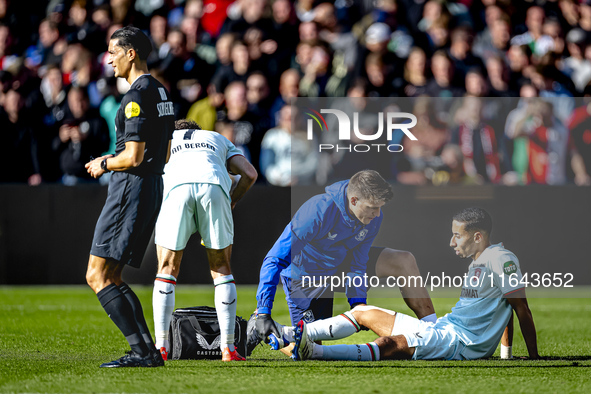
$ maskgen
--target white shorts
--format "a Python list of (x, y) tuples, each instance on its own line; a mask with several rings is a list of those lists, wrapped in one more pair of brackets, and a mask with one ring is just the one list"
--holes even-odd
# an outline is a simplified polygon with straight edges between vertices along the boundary
[(213, 249), (223, 249), (233, 244), (234, 229), (230, 199), (219, 185), (203, 183), (190, 183), (179, 185), (173, 188), (164, 198), (156, 225), (155, 236), (155, 244), (174, 251), (184, 250), (191, 235), (198, 231), (206, 248)]
[(463, 360), (464, 358), (460, 353), (464, 350), (465, 346), (460, 340), (459, 336), (453, 331), (451, 325), (426, 322), (401, 313), (397, 313), (395, 319), (392, 335), (403, 335), (406, 339), (409, 347), (414, 347), (415, 351), (412, 358), (431, 360), (437, 359), (454, 360)]

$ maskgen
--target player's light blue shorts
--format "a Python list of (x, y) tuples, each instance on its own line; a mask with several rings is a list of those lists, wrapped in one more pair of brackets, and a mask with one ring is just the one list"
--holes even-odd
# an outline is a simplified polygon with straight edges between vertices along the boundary
[(233, 243), (234, 229), (230, 199), (219, 185), (203, 183), (189, 183), (176, 186), (165, 196), (156, 224), (155, 244), (174, 251), (184, 250), (191, 235), (198, 231), (206, 248), (213, 249), (224, 249)]
[(453, 330), (453, 326), (439, 321), (435, 323), (422, 321), (416, 318), (400, 313), (396, 313), (395, 321), (392, 335), (401, 335), (405, 336), (409, 347), (415, 347), (415, 351), (412, 358), (416, 360), (422, 359), (431, 360), (439, 359), (450, 360), (463, 360), (465, 359), (461, 354), (465, 347), (458, 334)]

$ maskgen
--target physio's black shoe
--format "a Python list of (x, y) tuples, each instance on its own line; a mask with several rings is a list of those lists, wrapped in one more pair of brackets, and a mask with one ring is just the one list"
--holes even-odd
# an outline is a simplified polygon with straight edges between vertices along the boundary
[(132, 351), (128, 351), (126, 355), (117, 360), (106, 363), (100, 365), (101, 368), (110, 368), (133, 367), (154, 367), (158, 366), (152, 353), (144, 357), (142, 357), (138, 354)]

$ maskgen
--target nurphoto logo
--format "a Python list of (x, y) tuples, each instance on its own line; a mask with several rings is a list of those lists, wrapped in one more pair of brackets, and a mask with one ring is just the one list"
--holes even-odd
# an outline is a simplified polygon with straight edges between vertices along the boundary
[[(378, 121), (378, 128), (376, 132), (372, 134), (364, 134), (359, 131), (359, 112), (353, 112), (353, 119), (352, 128), (350, 117), (345, 112), (335, 109), (320, 109), (320, 112), (306, 107), (304, 113), (310, 117), (307, 121), (307, 140), (313, 140), (314, 128), (314, 120), (322, 132), (335, 132), (335, 130), (329, 130), (326, 120), (322, 114), (331, 114), (337, 117), (338, 125), (338, 137), (339, 141), (351, 141), (352, 136), (351, 132), (352, 130), (356, 139), (364, 141), (374, 141), (379, 139), (384, 133), (384, 123), (386, 123), (386, 136), (388, 141), (392, 141), (392, 137), (393, 131), (398, 130), (402, 131), (410, 140), (418, 140), (409, 129), (417, 125), (417, 117), (411, 113), (401, 112), (389, 112), (385, 113), (381, 112), (377, 113)], [(402, 152), (403, 148), (402, 144), (369, 143), (344, 145), (321, 143), (319, 146), (319, 152), (332, 150), (364, 153), (372, 151), (380, 152), (382, 150), (386, 150), (393, 153)], [(407, 122), (400, 122), (404, 120)]]

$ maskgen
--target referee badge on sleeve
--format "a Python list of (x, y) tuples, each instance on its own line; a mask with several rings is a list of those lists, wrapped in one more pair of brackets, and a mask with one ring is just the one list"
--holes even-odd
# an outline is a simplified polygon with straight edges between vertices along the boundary
[(126, 105), (125, 110), (125, 114), (126, 118), (130, 118), (139, 116), (140, 112), (140, 105), (135, 102), (130, 102)]

